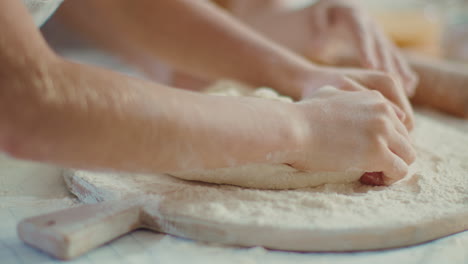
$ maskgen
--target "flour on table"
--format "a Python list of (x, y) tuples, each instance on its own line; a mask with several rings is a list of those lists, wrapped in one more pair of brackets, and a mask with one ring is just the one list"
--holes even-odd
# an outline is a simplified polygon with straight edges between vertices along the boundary
[[(412, 134), (418, 157), (406, 178), (390, 186), (380, 187), (365, 186), (356, 181), (340, 183), (327, 183), (319, 186), (287, 190), (264, 190), (183, 180), (163, 174), (157, 175), (79, 171), (68, 171), (65, 176), (68, 187), (80, 200), (86, 203), (123, 199), (136, 196), (149, 197), (155, 196), (158, 203), (153, 216), (159, 223), (157, 230), (166, 233), (199, 241), (215, 242), (228, 245), (259, 246), (276, 249), (306, 251), (339, 251), (380, 249), (411, 245), (424, 242), (468, 229), (468, 134), (465, 129), (467, 121), (443, 116), (426, 111), (417, 110), (415, 114), (416, 127)], [(254, 177), (259, 177), (259, 171), (247, 171), (253, 168), (244, 167), (238, 170), (242, 185), (275, 188), (289, 186), (295, 182), (291, 168), (281, 167), (260, 168), (265, 174), (260, 175), (266, 182), (270, 172), (278, 176), (273, 180), (279, 185), (251, 182), (243, 174), (244, 169)], [(222, 181), (235, 184), (235, 175), (228, 174)], [(203, 174), (208, 180), (214, 180), (216, 173), (212, 171)], [(294, 188), (310, 185), (304, 177)], [(200, 225), (198, 233), (186, 231), (194, 225)], [(445, 120), (449, 120), (456, 126), (449, 126)], [(280, 175), (282, 170), (287, 175)]]

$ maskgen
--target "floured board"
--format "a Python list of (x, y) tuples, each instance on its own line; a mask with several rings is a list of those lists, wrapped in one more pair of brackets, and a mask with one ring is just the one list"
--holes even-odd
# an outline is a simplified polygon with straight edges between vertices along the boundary
[(339, 251), (372, 250), (414, 245), (468, 229), (468, 134), (460, 129), (452, 129), (425, 114), (418, 113), (416, 129), (413, 134), (418, 153), (418, 160), (411, 169), (411, 173), (403, 180), (389, 187), (369, 187), (359, 183), (341, 184), (329, 184), (314, 188), (277, 191), (246, 189), (233, 186), (208, 184), (181, 180), (165, 175), (148, 175), (99, 173), (83, 171), (69, 171), (65, 176), (69, 189), (81, 200), (86, 203), (127, 199), (136, 196), (146, 197), (144, 209), (147, 227), (159, 231), (196, 240), (214, 242), (231, 245), (262, 246), (273, 249), (303, 251)]

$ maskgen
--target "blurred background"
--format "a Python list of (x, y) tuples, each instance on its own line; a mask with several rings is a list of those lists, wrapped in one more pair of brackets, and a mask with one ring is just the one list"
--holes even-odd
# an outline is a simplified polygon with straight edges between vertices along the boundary
[[(369, 10), (398, 46), (410, 51), (433, 57), (444, 58), (460, 62), (468, 63), (468, 0), (356, 0)], [(145, 69), (144, 74), (116, 57), (101, 51), (91, 43), (82, 38), (73, 30), (63, 10), (59, 9), (57, 13), (42, 27), (42, 31), (50, 45), (60, 54), (73, 60), (98, 65), (141, 77), (156, 80), (162, 83), (169, 83), (171, 78), (171, 71), (163, 63), (151, 61), (151, 66)], [(288, 8), (295, 9), (303, 8), (314, 3), (314, 0), (278, 0), (283, 2)]]

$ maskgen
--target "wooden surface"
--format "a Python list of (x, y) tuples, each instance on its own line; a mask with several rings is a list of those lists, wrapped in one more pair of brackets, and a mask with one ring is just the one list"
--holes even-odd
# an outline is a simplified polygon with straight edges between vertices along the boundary
[(266, 250), (260, 247), (249, 248), (227, 247), (221, 245), (200, 243), (194, 241), (149, 231), (142, 229), (121, 237), (94, 250), (74, 260), (65, 262), (52, 258), (40, 251), (23, 243), (17, 236), (16, 227), (20, 220), (65, 208), (70, 208), (78, 203), (72, 195), (67, 193), (59, 170), (43, 165), (6, 159), (0, 156), (0, 263), (5, 264), (57, 264), (61, 263), (72, 264), (96, 264), (100, 263), (139, 264), (173, 264), (200, 263), (235, 264), (241, 263), (298, 264), (323, 263), (332, 264), (355, 263), (365, 264), (388, 263), (441, 264), (439, 263), (466, 264), (468, 260), (468, 232), (455, 235), (428, 243), (411, 247), (380, 251), (375, 251), (355, 253), (298, 253)]
[[(229, 198), (223, 201), (228, 209), (230, 199), (240, 199), (232, 193), (247, 191), (236, 187), (217, 188), (209, 184), (183, 181), (164, 175), (122, 175), (119, 179), (119, 183), (114, 185), (115, 176), (80, 171), (76, 172), (71, 171), (65, 177), (71, 191), (85, 202), (105, 202), (86, 205), (24, 220), (18, 226), (19, 237), (27, 243), (61, 259), (73, 258), (135, 229), (146, 228), (200, 241), (243, 246), (262, 246), (267, 248), (294, 251), (347, 251), (384, 249), (417, 244), (468, 229), (468, 211), (462, 211), (454, 215), (449, 215), (445, 218), (433, 219), (414, 224), (401, 224), (385, 228), (370, 225), (357, 229), (338, 229), (334, 230), (324, 229), (305, 228), (283, 225), (279, 222), (277, 226), (231, 222), (227, 219), (213, 218), (201, 211), (197, 213), (182, 210), (189, 204), (211, 203), (215, 201), (199, 199), (195, 196), (193, 190), (213, 192), (213, 188)], [(445, 225), (443, 230), (433, 227)], [(284, 214), (288, 214), (286, 207)]]

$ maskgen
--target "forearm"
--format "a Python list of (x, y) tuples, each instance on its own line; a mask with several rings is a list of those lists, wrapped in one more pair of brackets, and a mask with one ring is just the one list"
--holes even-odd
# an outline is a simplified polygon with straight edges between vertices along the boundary
[[(303, 56), (308, 56), (308, 53), (313, 53), (310, 47), (313, 47), (314, 33), (311, 29), (311, 17), (309, 8), (307, 8), (296, 10), (292, 10), (274, 3), (270, 3), (269, 5), (264, 5), (262, 9), (258, 9), (255, 13), (247, 12), (240, 10), (234, 6), (227, 6), (230, 13), (269, 39), (274, 41)], [(254, 5), (255, 2), (264, 2), (262, 1), (250, 1), (243, 4), (248, 5)]]
[[(121, 0), (115, 1), (107, 0), (99, 1), (84, 0), (64, 2), (63, 17), (76, 17), (74, 25), (91, 38), (103, 45), (128, 57), (133, 57), (142, 61), (160, 58), (185, 72), (208, 79), (229, 78), (239, 80), (257, 86), (263, 85), (272, 87), (283, 93), (287, 93), (296, 97), (300, 96), (300, 88), (296, 88), (293, 80), (305, 71), (310, 71), (312, 64), (262, 37), (238, 22), (214, 6), (204, 1), (175, 0), (171, 1), (153, 1), (149, 0), (129, 1)], [(87, 20), (78, 20), (79, 13), (87, 15)]]
[(432, 58), (426, 58), (419, 55), (412, 55), (408, 57), (412, 67), (419, 77), (419, 81), (415, 95), (411, 98), (413, 103), (433, 107), (451, 114), (466, 118), (468, 117), (468, 68), (466, 65)]
[(295, 114), (293, 104), (281, 103), (258, 99), (248, 99), (217, 97), (181, 91), (94, 67), (71, 63), (58, 58), (47, 46), (24, 6), (17, 0), (0, 1), (0, 111), (0, 150), (19, 158), (48, 162), (70, 167), (91, 169), (96, 168), (141, 172), (161, 172), (222, 167), (255, 162), (273, 162), (267, 159), (269, 153), (285, 151), (294, 146), (297, 124), (293, 122)]
[(14, 92), (2, 94), (1, 122), (12, 126), (2, 148), (19, 158), (55, 163), (64, 166), (88, 169), (109, 169), (138, 172), (171, 172), (185, 170), (227, 167), (248, 163), (267, 162), (268, 153), (286, 151), (294, 140), (292, 117), (289, 104), (256, 99), (245, 99), (210, 96), (172, 89), (99, 69), (67, 62), (60, 61), (47, 68), (42, 69), (43, 80), (19, 80), (8, 84)]

